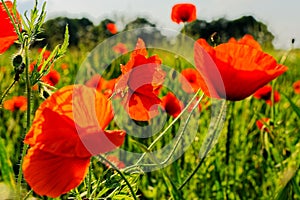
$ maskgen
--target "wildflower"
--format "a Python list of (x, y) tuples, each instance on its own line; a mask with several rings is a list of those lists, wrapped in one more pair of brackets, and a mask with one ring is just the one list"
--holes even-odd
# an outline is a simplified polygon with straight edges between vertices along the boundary
[[(18, 38), (18, 37), (17, 33), (16, 33), (12, 22), (11, 22), (9, 17), (5, 9), (3, 4), (0, 1), (0, 54), (4, 53)], [(13, 12), (12, 11), (13, 7), (13, 3), (10, 1), (6, 1), (5, 3), (10, 13), (13, 17), (14, 18)], [(14, 19), (15, 23), (20, 23), (20, 17), (18, 13), (16, 17), (19, 19)]]
[(69, 68), (68, 64), (64, 63), (62, 63), (60, 67), (61, 67), (62, 70), (65, 70)]
[(293, 86), (295, 94), (300, 94), (300, 80), (299, 80), (295, 82), (294, 81)]
[(112, 34), (116, 34), (118, 31), (116, 25), (113, 23), (109, 23), (105, 25), (107, 26), (106, 27), (108, 31)]
[[(46, 60), (48, 59), (51, 53), (51, 51), (47, 50), (45, 50), (43, 54), (43, 59)], [(44, 50), (41, 48), (39, 48), (38, 51), (40, 53)]]
[(224, 98), (228, 100), (235, 101), (241, 100), (251, 95), (257, 90), (288, 70), (286, 66), (277, 63), (273, 57), (259, 50), (248, 45), (229, 42), (227, 43), (221, 44), (213, 48), (203, 39), (199, 39), (195, 45), (195, 61), (197, 68), (201, 74), (202, 82), (201, 88), (207, 96), (218, 98)]
[(115, 86), (116, 79), (107, 80), (102, 77), (98, 74), (96, 74), (90, 78), (85, 84), (86, 86), (94, 88), (98, 91), (104, 94), (105, 96), (110, 97), (112, 95), (113, 91), (113, 90)]
[(130, 58), (126, 65), (121, 65), (121, 70), (122, 74), (118, 79), (116, 83), (115, 90), (116, 94), (120, 94), (122, 98), (123, 96), (122, 102), (127, 112), (132, 119), (139, 121), (147, 121), (152, 118), (158, 114), (158, 106), (161, 101), (157, 96), (157, 91), (161, 86), (164, 80), (165, 76), (165, 72), (161, 68), (161, 62), (160, 58), (156, 55), (147, 58), (147, 51), (144, 43), (142, 39), (138, 39), (138, 41), (135, 50), (131, 53)]
[(165, 96), (161, 99), (162, 101), (162, 106), (167, 113), (175, 118), (180, 114), (183, 108), (183, 103), (179, 100), (176, 97), (172, 92), (168, 92), (166, 96)]
[(24, 177), (31, 188), (39, 195), (45, 195), (54, 198), (68, 192), (79, 185), (84, 178), (90, 164), (90, 160), (91, 156), (110, 151), (123, 144), (125, 135), (125, 131), (116, 130), (110, 131), (104, 130), (110, 122), (112, 118), (112, 113), (111, 104), (104, 95), (91, 88), (79, 84), (74, 86), (67, 86), (58, 90), (42, 103), (36, 112), (32, 126), (26, 136), (24, 142), (30, 146), (22, 166)]
[[(121, 161), (118, 159), (119, 158), (113, 155), (109, 155), (105, 158), (114, 164), (118, 169), (121, 169), (125, 168), (125, 164)], [(107, 164), (106, 163), (106, 167), (109, 168), (111, 167), (111, 165)]]
[[(264, 86), (257, 90), (253, 95), (253, 97), (258, 98), (256, 99), (261, 99), (265, 100), (268, 105), (272, 105), (272, 101), (271, 97), (272, 91), (272, 87), (269, 85), (265, 85), (267, 86)], [(278, 91), (274, 91), (274, 103), (275, 103), (279, 102), (280, 98), (280, 95)]]
[(45, 83), (49, 84), (50, 86), (54, 86), (58, 83), (60, 78), (60, 74), (55, 70), (51, 69), (48, 74), (47, 74), (40, 79)]
[(27, 108), (27, 101), (26, 97), (22, 96), (16, 96), (12, 98), (13, 99), (6, 100), (3, 104), (4, 109), (9, 110), (13, 112), (18, 111), (25, 111)]
[(172, 7), (171, 17), (172, 21), (173, 21), (179, 24), (179, 23), (184, 22), (191, 22), (195, 20), (196, 18), (196, 9), (195, 5), (187, 3), (182, 3), (184, 4), (177, 4)]
[(113, 47), (114, 52), (122, 54), (127, 53), (128, 50), (127, 49), (126, 45), (122, 43), (119, 43)]
[(265, 130), (263, 131), (269, 132), (269, 130), (265, 125), (265, 124), (269, 124), (270, 120), (269, 118), (263, 118), (261, 119), (256, 121), (256, 125), (257, 127), (260, 131)]
[(230, 43), (234, 43), (247, 45), (252, 47), (258, 50), (262, 51), (262, 49), (259, 43), (254, 39), (252, 35), (248, 34), (245, 34), (241, 39), (237, 40), (234, 38), (230, 38), (228, 42)]
[(182, 85), (183, 90), (188, 93), (191, 93), (196, 92), (200, 89), (201, 81), (202, 81), (201, 77), (199, 73), (196, 69), (188, 68), (181, 71), (180, 81)]

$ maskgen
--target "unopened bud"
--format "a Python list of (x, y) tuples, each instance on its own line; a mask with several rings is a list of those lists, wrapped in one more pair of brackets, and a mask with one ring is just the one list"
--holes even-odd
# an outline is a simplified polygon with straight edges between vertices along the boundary
[(16, 67), (20, 66), (21, 65), (23, 60), (21, 55), (16, 55), (13, 59), (13, 66)]

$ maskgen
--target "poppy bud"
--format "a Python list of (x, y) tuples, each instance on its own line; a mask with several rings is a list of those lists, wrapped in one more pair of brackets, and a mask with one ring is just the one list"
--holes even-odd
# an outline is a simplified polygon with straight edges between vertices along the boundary
[(22, 63), (22, 56), (20, 55), (16, 55), (13, 59), (13, 65), (15, 68), (21, 65)]
[(14, 80), (17, 81), (18, 81), (20, 77), (20, 73), (21, 75), (23, 73), (25, 68), (25, 64), (23, 63), (22, 62), (19, 66), (15, 67), (14, 66), (15, 74)]

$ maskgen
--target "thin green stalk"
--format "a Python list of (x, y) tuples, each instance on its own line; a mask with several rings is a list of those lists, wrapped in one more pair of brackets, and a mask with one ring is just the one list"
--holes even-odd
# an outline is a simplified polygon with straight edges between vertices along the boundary
[(233, 124), (234, 120), (233, 121), (234, 113), (234, 102), (229, 102), (230, 111), (230, 115), (228, 121), (227, 131), (226, 144), (226, 155), (225, 162), (227, 166), (229, 164), (230, 152), (231, 139), (232, 137), (234, 126), (234, 122)]
[(5, 91), (1, 97), (0, 102), (0, 104), (1, 106), (4, 99), (10, 90), (14, 85), (16, 82), (16, 81), (15, 79)]
[(90, 198), (91, 196), (91, 184), (92, 180), (91, 182), (92, 178), (92, 166), (90, 163), (88, 173), (87, 189), (87, 198)]
[[(25, 133), (30, 129), (31, 121), (31, 86), (29, 74), (29, 45), (26, 40), (25, 43), (24, 47), (25, 55), (25, 71), (27, 98), (27, 110), (26, 129)], [(22, 170), (23, 160), (28, 148), (28, 144), (24, 144), (22, 150), (20, 161), (20, 165), (18, 174), (17, 183), (17, 195), (19, 195), (19, 199), (21, 199), (21, 195), (22, 181), (23, 175)]]
[(96, 156), (103, 160), (110, 165), (113, 169), (117, 171), (117, 172), (122, 178), (125, 182), (129, 189), (134, 199), (135, 200), (137, 200), (137, 196), (136, 196), (134, 191), (132, 187), (131, 186), (131, 185), (125, 176), (113, 163), (108, 160), (103, 156), (101, 155)]
[(208, 138), (208, 142), (204, 152), (202, 153), (200, 153), (200, 161), (197, 165), (195, 169), (193, 171), (184, 181), (178, 188), (178, 190), (180, 190), (189, 182), (199, 169), (203, 163), (208, 153), (211, 149), (212, 148), (215, 141), (215, 138), (218, 137), (219, 127), (220, 123), (221, 124), (223, 116), (226, 106), (226, 102), (224, 101), (221, 106), (220, 111), (216, 119), (216, 122), (213, 127), (211, 138)]
[[(158, 162), (156, 158), (150, 154), (149, 154), (151, 158), (155, 163), (156, 164), (136, 164), (128, 167), (124, 170), (128, 170), (127, 171), (133, 168), (140, 167), (153, 167), (161, 165), (165, 165), (171, 158), (173, 154), (177, 148), (180, 142), (182, 137), (184, 134), (188, 124), (192, 115), (192, 112), (196, 109), (203, 98), (204, 96), (204, 94), (202, 94), (200, 98), (197, 101), (190, 112), (185, 122), (184, 121), (184, 125), (178, 136), (178, 138), (175, 143), (172, 149), (164, 161), (160, 162)], [(148, 153), (150, 152), (149, 148), (146, 148), (146, 147), (142, 149), (145, 150), (147, 154)], [(191, 102), (193, 102), (192, 100)], [(187, 107), (189, 107), (188, 105)]]
[(226, 140), (226, 152), (225, 163), (227, 168), (226, 173), (226, 190), (225, 195), (226, 193), (226, 199), (228, 199), (228, 192), (230, 188), (229, 185), (229, 164), (230, 154), (231, 140), (233, 135), (234, 127), (234, 107), (235, 103), (233, 102), (229, 102), (230, 112), (230, 113), (228, 121), (227, 131)]
[(151, 151), (151, 150), (154, 146), (163, 136), (176, 122), (177, 121), (178, 121), (183, 114), (190, 106), (194, 100), (198, 95), (200, 92), (200, 91), (199, 89), (188, 104), (182, 111), (168, 126), (155, 140), (151, 143), (147, 149), (147, 150), (148, 151), (142, 154), (142, 155), (136, 163), (135, 165), (136, 165), (141, 162), (141, 160), (145, 157), (147, 153), (148, 152)]

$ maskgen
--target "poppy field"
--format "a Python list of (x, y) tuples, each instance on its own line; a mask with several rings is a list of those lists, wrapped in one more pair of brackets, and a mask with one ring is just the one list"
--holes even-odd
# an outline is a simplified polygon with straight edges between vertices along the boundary
[[(188, 37), (188, 26), (198, 18), (195, 5), (188, 3), (175, 4), (170, 10), (170, 17), (173, 22), (184, 26), (180, 32), (150, 27), (121, 30), (109, 20), (105, 25), (104, 39), (92, 48), (70, 46), (72, 34), (67, 23), (64, 27), (63, 39), (57, 44), (38, 45), (43, 39), (46, 3), (38, 8), (37, 4), (26, 14), (20, 13), (14, 2), (1, 0), (0, 5), (0, 159), (0, 199), (209, 199), (300, 199), (300, 69), (300, 49), (280, 50), (263, 47), (253, 35), (248, 33), (238, 38), (232, 37), (225, 42), (221, 42), (216, 31), (209, 39)], [(158, 32), (171, 33), (158, 36)]]

